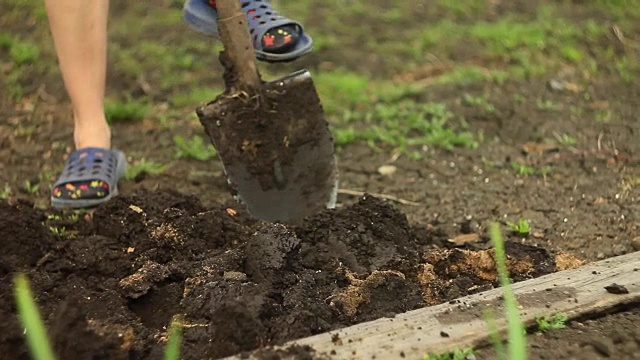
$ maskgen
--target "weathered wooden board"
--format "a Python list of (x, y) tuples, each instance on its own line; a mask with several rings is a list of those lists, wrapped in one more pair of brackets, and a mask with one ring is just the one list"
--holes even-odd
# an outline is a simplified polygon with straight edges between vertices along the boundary
[[(504, 331), (506, 327), (500, 288), (465, 297), (453, 302), (411, 311), (391, 318), (385, 318), (290, 342), (279, 348), (286, 349), (293, 345), (308, 345), (314, 349), (318, 358), (348, 360), (381, 359), (422, 359), (425, 354), (442, 352), (459, 347), (476, 346), (487, 341), (489, 332), (482, 315), (489, 309), (493, 311), (499, 331)], [(601, 312), (621, 305), (640, 302), (640, 251), (590, 264), (576, 269), (567, 270), (514, 284), (513, 289), (519, 301), (521, 319), (528, 325), (534, 324), (536, 317), (558, 313), (565, 313), (570, 319), (591, 313)], [(627, 294), (616, 294), (608, 292), (605, 287), (615, 283), (629, 290)], [(227, 359), (254, 359), (263, 358), (255, 354)]]

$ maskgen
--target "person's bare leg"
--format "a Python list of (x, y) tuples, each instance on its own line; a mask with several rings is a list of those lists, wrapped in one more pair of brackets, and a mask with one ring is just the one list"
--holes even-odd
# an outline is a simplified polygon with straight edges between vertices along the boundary
[(45, 0), (46, 7), (57, 54), (66, 89), (72, 103), (74, 118), (74, 138), (76, 148), (94, 147), (111, 148), (111, 133), (104, 114), (104, 100), (106, 77), (107, 51), (107, 24), (109, 4), (109, 0)]

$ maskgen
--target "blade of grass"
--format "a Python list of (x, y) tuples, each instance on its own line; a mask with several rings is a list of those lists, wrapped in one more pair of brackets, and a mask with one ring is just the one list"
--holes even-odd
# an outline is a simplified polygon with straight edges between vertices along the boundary
[(493, 347), (496, 353), (496, 358), (502, 360), (508, 360), (507, 356), (507, 352), (505, 350), (504, 345), (500, 336), (494, 314), (491, 310), (485, 311), (483, 316), (488, 327), (491, 341)]
[(168, 341), (165, 350), (164, 356), (164, 360), (179, 360), (180, 354), (180, 348), (182, 337), (182, 322), (180, 316), (175, 316), (173, 319), (168, 332)]
[(490, 229), (490, 236), (495, 249), (495, 258), (500, 284), (503, 290), (506, 312), (508, 329), (509, 359), (514, 360), (526, 360), (526, 339), (523, 325), (519, 317), (519, 313), (516, 298), (512, 290), (507, 268), (506, 263), (506, 255), (502, 236), (498, 224), (492, 223)]
[(34, 360), (56, 360), (49, 342), (45, 328), (41, 318), (36, 304), (33, 298), (28, 279), (25, 274), (18, 274), (15, 279), (15, 296), (17, 304), (17, 308), (22, 326), (26, 329), (26, 336), (28, 345), (31, 353)]

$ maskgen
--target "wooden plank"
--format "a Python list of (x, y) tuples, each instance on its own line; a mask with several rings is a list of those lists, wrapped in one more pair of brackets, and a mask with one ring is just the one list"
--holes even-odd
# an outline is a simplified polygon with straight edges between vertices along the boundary
[[(315, 351), (318, 359), (362, 360), (367, 359), (422, 359), (425, 354), (442, 352), (461, 347), (476, 346), (487, 341), (488, 329), (482, 315), (488, 309), (493, 309), (499, 331), (505, 331), (506, 327), (500, 289), (494, 289), (485, 292), (464, 297), (453, 302), (420, 309), (397, 315), (393, 318), (384, 318), (290, 342), (276, 349), (286, 349), (293, 345), (311, 346)], [(528, 325), (535, 324), (535, 317), (564, 312), (570, 319), (587, 314), (601, 312), (621, 305), (640, 302), (640, 251), (629, 254), (611, 258), (574, 269), (563, 271), (514, 284), (513, 288), (519, 302), (521, 319)], [(629, 294), (611, 294), (604, 288), (614, 283), (624, 286)], [(263, 359), (257, 352), (239, 357), (230, 357), (226, 359)]]

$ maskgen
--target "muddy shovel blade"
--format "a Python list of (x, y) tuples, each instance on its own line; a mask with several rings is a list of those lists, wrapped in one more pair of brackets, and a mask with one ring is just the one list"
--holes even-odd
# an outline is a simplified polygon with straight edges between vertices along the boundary
[(243, 203), (254, 217), (263, 220), (295, 223), (307, 216), (326, 208), (335, 207), (338, 185), (338, 176), (333, 141), (319, 98), (308, 70), (302, 70), (281, 79), (262, 84), (261, 95), (238, 93), (221, 95), (212, 102), (197, 110), (197, 114), (220, 155), (232, 194)]

